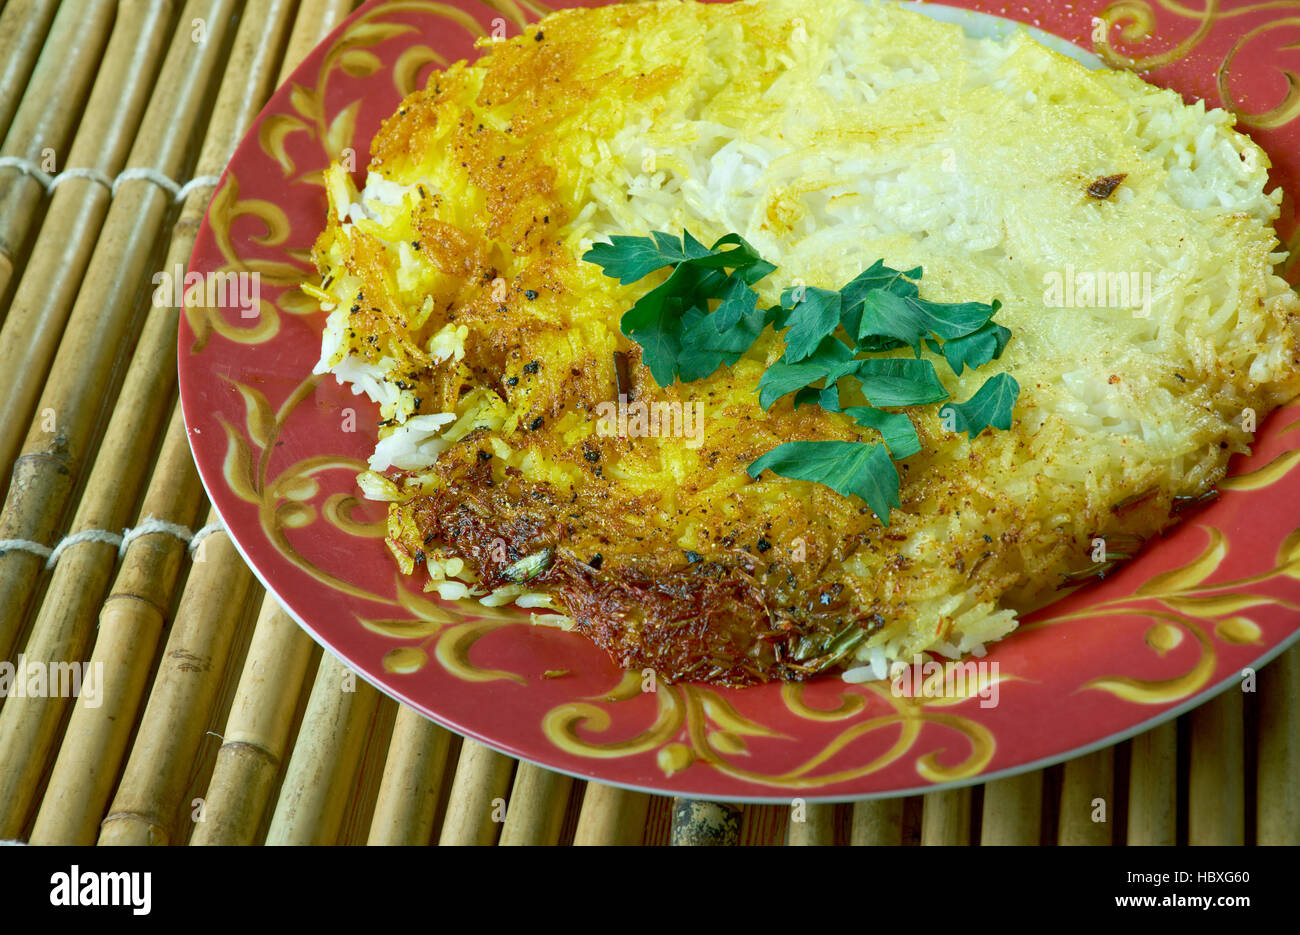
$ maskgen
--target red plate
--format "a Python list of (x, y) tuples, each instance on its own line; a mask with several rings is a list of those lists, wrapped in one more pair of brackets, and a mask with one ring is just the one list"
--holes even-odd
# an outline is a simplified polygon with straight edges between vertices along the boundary
[[(189, 271), (260, 274), (262, 305), (249, 318), (237, 307), (187, 307), (180, 331), (179, 366), (185, 420), (202, 479), (230, 534), (262, 582), (316, 639), (383, 690), (449, 727), (512, 755), (603, 782), (724, 800), (860, 797), (932, 790), (1033, 768), (1117, 741), (1187, 710), (1228, 686), (1254, 687), (1242, 671), (1263, 665), (1300, 634), (1300, 534), (1291, 504), (1300, 490), (1300, 407), (1288, 407), (1262, 425), (1255, 455), (1233, 461), (1223, 496), (1103, 583), (1084, 589), (1031, 618), (988, 654), (998, 678), (963, 697), (896, 698), (885, 682), (852, 687), (831, 676), (806, 685), (768, 685), (735, 690), (683, 683), (643, 693), (640, 673), (624, 674), (583, 637), (529, 624), (523, 611), (471, 615), (427, 597), (398, 573), (383, 543), (383, 506), (361, 500), (353, 478), (374, 446), (375, 406), (329, 379), (311, 378), (325, 315), (294, 286), (314, 271), (306, 257), (326, 214), (320, 170), (351, 146), (361, 182), (371, 137), (406, 92), (423, 85), (432, 68), (471, 56), (474, 36), (518, 33), (515, 4), (374, 0), (334, 31), (273, 97), (227, 167), (196, 244)], [(1288, 190), (1281, 230), (1294, 248), (1293, 197), (1300, 187), (1300, 95), (1287, 69), (1300, 70), (1300, 21), (1274, 4), (1208, 0), (1201, 12), (1169, 0), (1142, 2), (1019, 0), (1012, 4), (962, 0), (956, 4), (1037, 25), (1120, 64), (1130, 55), (1149, 80), (1231, 110), (1275, 161), (1274, 181)]]

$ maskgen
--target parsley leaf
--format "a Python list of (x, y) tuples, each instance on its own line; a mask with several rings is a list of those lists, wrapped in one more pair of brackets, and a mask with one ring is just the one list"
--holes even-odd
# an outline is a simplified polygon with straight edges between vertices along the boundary
[(1001, 305), (997, 302), (987, 305), (980, 303), (936, 303), (913, 296), (901, 296), (887, 290), (878, 290), (865, 295), (856, 336), (859, 342), (875, 338), (892, 339), (912, 347), (919, 358), (923, 338), (935, 349), (936, 344), (925, 336), (932, 334), (947, 341), (964, 338), (982, 329)]
[(894, 460), (902, 460), (918, 453), (921, 449), (919, 438), (912, 420), (904, 413), (891, 413), (869, 407), (847, 407), (839, 411), (851, 416), (859, 426), (875, 430), (880, 433)]
[(861, 391), (872, 406), (881, 407), (924, 405), (949, 399), (949, 395), (938, 378), (933, 365), (929, 360), (902, 358), (881, 358), (877, 357), (854, 361), (846, 375), (851, 375), (861, 383)]
[(760, 406), (764, 409), (769, 409), (779, 399), (787, 394), (807, 388), (814, 389), (811, 385), (819, 380), (829, 378), (840, 365), (831, 365), (834, 369), (830, 369), (827, 364), (818, 362), (809, 362), (794, 364), (787, 364), (778, 362), (770, 367), (763, 373), (759, 383)]
[(990, 426), (1008, 431), (1012, 423), (1012, 411), (1020, 391), (1019, 383), (1009, 374), (1004, 372), (989, 377), (967, 403), (956, 403), (943, 407), (940, 413), (942, 419), (951, 419), (955, 432), (967, 431), (972, 440)]
[(811, 386), (804, 387), (796, 392), (793, 399), (793, 406), (796, 410), (803, 405), (816, 403), (826, 409), (823, 398), (827, 393), (837, 392), (833, 385), (829, 390)]
[(693, 306), (682, 315), (681, 326), (683, 340), (676, 359), (679, 380), (689, 382), (709, 376), (723, 363), (732, 365), (753, 345), (769, 322), (770, 316), (767, 310), (757, 308), (756, 301), (748, 303), (749, 308), (738, 316), (728, 330), (720, 332), (716, 326), (716, 320), (722, 308), (710, 315)]
[[(855, 351), (836, 338), (830, 337), (823, 339), (812, 354), (799, 363), (778, 362), (767, 368), (759, 382), (760, 402), (761, 408), (768, 409), (780, 398), (791, 392), (809, 387), (819, 380), (826, 379), (828, 387), (833, 387), (835, 381), (857, 364), (853, 360)], [(822, 390), (815, 388), (814, 393), (801, 399), (796, 398), (796, 407), (802, 402), (808, 401)]]
[(970, 334), (948, 340), (940, 347), (938, 343), (932, 339), (926, 339), (926, 343), (937, 353), (942, 353), (953, 372), (960, 376), (965, 366), (973, 370), (1000, 357), (1010, 338), (1010, 330), (991, 321)]
[(583, 256), (584, 260), (600, 265), (607, 276), (619, 279), (620, 283), (625, 285), (636, 281), (663, 267), (679, 263), (696, 253), (694, 248), (704, 249), (688, 233), (680, 240), (672, 235), (655, 231), (651, 237), (613, 235), (609, 244), (597, 243)]
[(683, 293), (710, 292), (708, 278), (720, 278), (720, 274), (712, 271), (703, 271), (683, 264), (678, 266), (664, 283), (642, 296), (622, 317), (621, 326), (623, 333), (643, 346), (642, 359), (658, 383), (663, 386), (671, 385), (678, 370), (678, 356), (682, 347), (681, 332), (682, 316), (688, 307), (683, 300)]
[(841, 296), (838, 292), (812, 287), (805, 290), (801, 301), (795, 304), (786, 319), (791, 326), (785, 336), (786, 348), (783, 360), (789, 364), (794, 364), (813, 354), (822, 341), (836, 331), (841, 322)]
[[(737, 234), (727, 234), (707, 249), (686, 230), (680, 239), (658, 230), (649, 237), (613, 236), (610, 244), (596, 243), (582, 258), (601, 266), (604, 273), (626, 285), (668, 265), (674, 269), (666, 280), (640, 298), (622, 318), (621, 331), (643, 347), (642, 359), (659, 385), (668, 386), (680, 377), (685, 383), (710, 375), (724, 360), (732, 364), (757, 338), (772, 316), (766, 311), (756, 314), (757, 296), (751, 285), (775, 269)], [(712, 323), (712, 333), (700, 326), (700, 318), (713, 316), (708, 307), (711, 300), (720, 300), (721, 320)], [(745, 325), (740, 334), (731, 334), (741, 322)]]
[(719, 305), (710, 317), (711, 322), (718, 333), (723, 333), (753, 313), (757, 307), (758, 296), (749, 283), (734, 277), (728, 280)]
[[(723, 236), (705, 253), (698, 256), (688, 258), (690, 262), (703, 266), (716, 269), (729, 268), (748, 275), (740, 276), (746, 283), (751, 285), (775, 270), (775, 266), (762, 259), (752, 246), (735, 233)], [(725, 246), (732, 246), (731, 250), (721, 250)]]
[[(842, 302), (842, 322), (847, 334), (857, 336), (860, 331), (860, 322), (864, 301), (867, 294), (873, 291), (884, 290), (900, 297), (918, 296), (919, 292), (914, 280), (922, 276), (922, 268), (918, 267), (905, 272), (886, 267), (882, 260), (877, 260), (873, 265), (841, 288)], [(886, 350), (892, 347), (878, 346), (869, 348), (863, 346), (862, 350)], [(894, 347), (903, 346), (900, 342), (888, 342)]]
[(884, 445), (837, 441), (801, 441), (786, 443), (764, 454), (747, 468), (747, 474), (757, 479), (765, 469), (781, 476), (818, 482), (843, 495), (861, 497), (886, 526), (891, 508), (900, 507), (898, 473)]

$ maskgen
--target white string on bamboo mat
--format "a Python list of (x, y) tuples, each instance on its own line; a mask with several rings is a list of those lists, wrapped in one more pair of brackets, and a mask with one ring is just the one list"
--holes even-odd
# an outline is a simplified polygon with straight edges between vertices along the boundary
[(55, 175), (44, 172), (37, 163), (19, 157), (3, 156), (0, 160), (0, 168), (12, 167), (35, 179), (51, 194), (63, 181), (73, 178), (84, 178), (97, 182), (110, 190), (111, 194), (116, 195), (118, 189), (122, 183), (134, 180), (148, 180), (167, 191), (175, 202), (181, 202), (196, 188), (217, 186), (220, 177), (209, 175), (199, 176), (183, 184), (179, 184), (155, 169), (144, 167), (125, 168), (116, 178), (110, 178), (104, 173), (92, 168), (69, 168)]
[(118, 547), (119, 558), (124, 557), (130, 543), (141, 536), (160, 533), (170, 535), (186, 543), (191, 555), (195, 552), (203, 540), (213, 533), (225, 529), (220, 521), (209, 523), (193, 533), (186, 527), (153, 517), (146, 517), (137, 527), (123, 529), (121, 534), (95, 529), (85, 530), (66, 536), (52, 548), (31, 540), (21, 539), (0, 539), (0, 553), (8, 551), (23, 551), (46, 559), (46, 569), (53, 568), (61, 555), (67, 548), (82, 542), (92, 541)]
[(193, 189), (204, 186), (215, 187), (219, 180), (217, 176), (201, 176), (193, 179), (183, 185), (177, 183), (162, 173), (147, 167), (126, 168), (113, 180), (112, 191), (115, 196), (119, 187), (124, 182), (135, 180), (148, 180), (171, 193), (174, 201), (179, 202), (184, 200)]

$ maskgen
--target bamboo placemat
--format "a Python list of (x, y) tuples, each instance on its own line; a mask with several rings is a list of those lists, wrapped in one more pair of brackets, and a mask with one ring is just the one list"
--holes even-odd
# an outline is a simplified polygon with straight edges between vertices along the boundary
[[(1229, 691), (1182, 718), (1125, 742), (1054, 767), (955, 791), (850, 804), (735, 805), (670, 799), (574, 779), (512, 759), (449, 732), (380, 694), (315, 645), (258, 585), (208, 508), (190, 456), (176, 396), (176, 309), (149, 303), (153, 272), (186, 263), (217, 176), (273, 88), (355, 5), (347, 0), (167, 0), (8, 0), (0, 11), (0, 450), (5, 495), (0, 531), (0, 659), (102, 664), (101, 706), (15, 694), (0, 699), (0, 838), (36, 843), (707, 844), (1300, 844), (1300, 645), (1260, 671), (1256, 692)], [(102, 531), (131, 527), (127, 540)]]

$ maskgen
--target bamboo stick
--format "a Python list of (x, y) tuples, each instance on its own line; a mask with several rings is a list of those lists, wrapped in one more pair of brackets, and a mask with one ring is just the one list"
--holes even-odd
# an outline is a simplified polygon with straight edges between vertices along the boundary
[(788, 825), (788, 846), (827, 846), (835, 844), (835, 805), (827, 803), (807, 803), (803, 806), (804, 812), (804, 821), (795, 821), (792, 817)]
[[(55, 586), (43, 600), (32, 634), (20, 656), (30, 664), (44, 665), (52, 663), (80, 665), (87, 635), (93, 624), (93, 615), (109, 584), (117, 547), (99, 542), (87, 542), (64, 554), (57, 568)], [(51, 692), (48, 696), (20, 696), (8, 698), (0, 713), (0, 838), (12, 838), (20, 832), (39, 791), (39, 783), (57, 738), (57, 732), (70, 699)]]
[(1300, 773), (1300, 645), (1295, 645), (1259, 672), (1259, 725), (1257, 775), (1257, 813), (1256, 840), (1259, 845), (1300, 845), (1300, 793), (1297, 789)]
[[(249, 651), (255, 624), (265, 592), (255, 579), (250, 585), (243, 603), (212, 702), (205, 711), (197, 751), (177, 797), (178, 807), (171, 820), (177, 831), (173, 844), (189, 845), (195, 830), (205, 819), (206, 798), (220, 749), (224, 741), (222, 731), (230, 716), (242, 672), (242, 663)], [(196, 559), (205, 558), (196, 551)]]
[[(7, 378), (0, 386), (0, 411), (7, 415), (0, 423), (0, 473), (6, 486), (13, 459), (18, 452), (33, 411), (110, 203), (110, 189), (89, 178), (70, 178), (57, 187), (0, 332), (0, 370)], [(161, 64), (174, 8), (174, 0), (122, 0), (119, 16), (70, 152), (66, 166), (92, 169), (113, 179), (123, 167)], [(0, 637), (0, 655), (7, 649)]]
[(971, 807), (971, 791), (968, 787), (925, 794), (922, 817), (921, 843), (926, 846), (947, 845), (968, 845), (970, 841)]
[[(153, 318), (129, 371), (123, 393), (124, 404), (116, 407), (72, 524), (71, 532), (121, 529), (129, 517), (143, 473), (133, 467), (139, 458), (148, 456), (149, 442), (158, 435), (161, 409), (173, 395), (171, 386), (152, 388), (146, 356), (166, 353), (158, 345), (166, 341), (169, 329), (174, 342), (175, 327)], [(23, 653), (36, 662), (76, 662), (81, 659), (111, 578), (117, 546), (96, 541), (84, 541), (71, 546), (60, 556)], [(10, 817), (0, 819), (0, 832), (27, 810), (69, 700), (57, 697), (12, 699), (0, 712), (0, 813)]]
[(261, 828), (287, 746), (298, 697), (303, 688), (313, 644), (269, 594), (264, 597), (231, 712), (222, 735), (224, 739), (204, 801), (203, 819), (197, 823), (190, 842), (194, 845), (253, 845)]
[(572, 784), (572, 777), (554, 772), (521, 760), (518, 765), (499, 842), (502, 846), (554, 845), (558, 842)]
[(1066, 762), (1062, 784), (1060, 814), (1058, 826), (1058, 843), (1065, 845), (1109, 845), (1113, 839), (1112, 830), (1115, 810), (1114, 789), (1114, 746)]
[[(114, 21), (115, 0), (86, 0), (61, 5), (0, 151), (0, 155), (19, 158), (56, 171), (99, 66)], [(25, 242), (45, 189), (40, 180), (13, 166), (0, 167), (0, 299), (6, 295), (17, 258)], [(44, 158), (47, 152), (54, 155), (53, 166)]]
[(267, 845), (331, 844), (337, 839), (346, 803), (346, 791), (358, 766), (359, 754), (365, 740), (365, 728), (374, 712), (378, 694), (370, 685), (361, 680), (335, 657), (327, 653), (321, 658), (304, 718), (287, 767), (266, 840)]
[(337, 846), (357, 846), (366, 844), (373, 819), (378, 796), (383, 779), (397, 714), (402, 705), (381, 692), (377, 692), (377, 699), (372, 718), (364, 728), (365, 742), (357, 754), (355, 775), (348, 791), (339, 833), (336, 839)]
[(903, 798), (891, 798), (862, 801), (854, 804), (851, 830), (850, 843), (855, 846), (901, 846), (902, 840)]
[(646, 815), (650, 804), (650, 796), (644, 793), (587, 781), (574, 840), (574, 845), (625, 845), (641, 843), (645, 828)]
[[(102, 699), (99, 707), (74, 706), (30, 840), (35, 844), (93, 844), (145, 692), (145, 684), (186, 552), (186, 542), (161, 531), (139, 537), (130, 543), (110, 594), (100, 612), (98, 633), (90, 664), (92, 672), (103, 666)], [(189, 467), (190, 455), (178, 404), (173, 411), (169, 431), (139, 517), (152, 517), (187, 527), (193, 523), (202, 497), (197, 478)]]
[(236, 629), (242, 617), (253, 578), (224, 531), (211, 534), (203, 545), (205, 560), (193, 566), (123, 775), (101, 828), (99, 845), (166, 844), (175, 836), (174, 819), (194, 761), (204, 737), (204, 727), (218, 691)]
[(673, 846), (733, 846), (738, 842), (741, 823), (741, 809), (726, 803), (719, 803), (681, 797), (675, 797), (672, 802), (672, 817), (669, 843)]
[[(72, 531), (121, 529), (144, 478), (136, 465), (157, 433), (164, 406), (173, 394), (176, 374), (172, 356), (177, 334), (178, 310), (164, 305), (151, 308), (72, 524)], [(80, 659), (109, 579), (116, 547), (88, 540), (70, 547), (60, 558), (25, 650), (32, 660), (62, 662)], [(261, 91), (268, 92), (274, 57), (287, 14), (288, 0), (254, 0), (231, 55), (231, 75), (217, 101), (217, 114), (205, 140), (200, 165), (218, 167), (258, 109)], [(0, 813), (22, 814), (29, 803), (66, 704), (66, 698), (24, 698), (0, 710)], [(196, 190), (187, 200), (168, 252), (168, 268), (182, 267), (193, 247), (194, 232), (206, 197)], [(173, 429), (183, 435), (183, 424), (174, 421)], [(248, 91), (244, 81), (250, 81), (255, 91)]]
[(425, 845), (431, 841), (439, 794), (448, 762), (451, 734), (406, 705), (399, 708), (367, 843), (371, 845)]
[(286, 51), (282, 68), (277, 79), (279, 84), (283, 84), (302, 61), (351, 11), (353, 0), (302, 0), (298, 15)]
[(1043, 777), (1042, 771), (1032, 771), (990, 782), (984, 786), (982, 814), (980, 833), (981, 844), (994, 846), (1035, 845), (1039, 844), (1042, 815)]
[(1234, 685), (1190, 713), (1191, 726), (1188, 810), (1188, 843), (1192, 845), (1244, 845), (1244, 778), (1243, 693)]
[[(118, 352), (131, 341), (135, 291), (143, 280), (171, 198), (153, 182), (141, 179), (122, 185), (114, 198), (53, 365), (11, 482), (0, 521), (0, 539), (23, 539), (49, 544), (82, 470), (103, 404), (109, 401)], [(129, 161), (130, 166), (151, 168), (173, 178), (183, 169), (190, 136), (199, 122), (208, 85), (223, 62), (224, 40), (236, 6), (235, 0), (190, 0), (184, 17), (205, 19), (209, 26), (208, 41), (195, 45), (187, 32), (175, 37)], [(44, 562), (39, 557), (21, 550), (0, 552), (0, 648), (8, 653)], [(174, 376), (174, 360), (152, 361), (137, 353), (132, 361)], [(49, 420), (38, 416), (49, 409)]]
[(0, 135), (7, 132), (43, 44), (58, 5), (57, 0), (10, 0), (0, 11)]
[(1171, 719), (1134, 738), (1130, 746), (1131, 754), (1129, 784), (1127, 841), (1130, 846), (1173, 846), (1176, 842), (1177, 810), (1177, 722)]
[(506, 803), (505, 798), (509, 789), (515, 761), (467, 737), (463, 742), (439, 839), (439, 845), (489, 845), (495, 843), (504, 817)]

